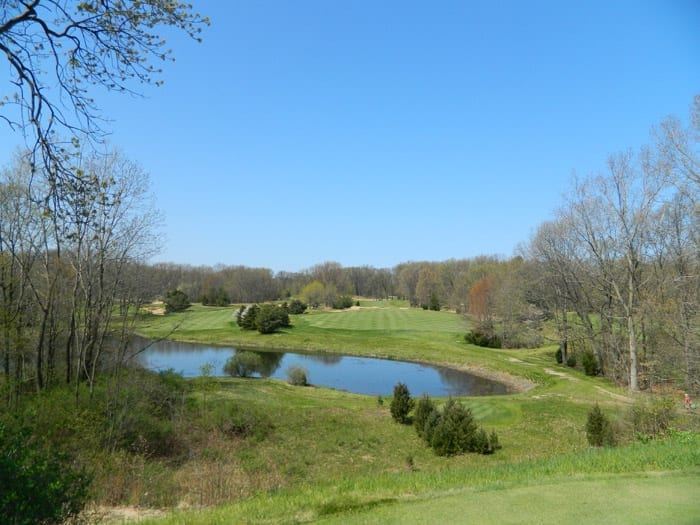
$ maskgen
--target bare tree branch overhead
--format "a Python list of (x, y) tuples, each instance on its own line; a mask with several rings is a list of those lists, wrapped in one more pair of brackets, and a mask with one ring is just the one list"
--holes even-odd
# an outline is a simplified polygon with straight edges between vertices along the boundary
[(135, 93), (140, 84), (161, 85), (161, 63), (172, 60), (172, 54), (160, 32), (167, 27), (177, 28), (199, 42), (199, 33), (209, 20), (192, 10), (192, 4), (167, 0), (110, 0), (88, 1), (62, 0), (2, 0), (0, 10), (0, 50), (7, 61), (8, 76), (0, 92), (0, 120), (12, 130), (21, 133), (32, 154), (33, 165), (47, 173), (54, 191), (62, 183), (74, 176), (69, 160), (71, 153), (81, 141), (99, 141), (104, 133), (104, 119), (93, 96), (95, 86), (108, 91)]

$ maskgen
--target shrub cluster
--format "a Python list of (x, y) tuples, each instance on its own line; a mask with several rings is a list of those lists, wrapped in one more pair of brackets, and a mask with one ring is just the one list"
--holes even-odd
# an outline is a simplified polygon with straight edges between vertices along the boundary
[(417, 432), (434, 451), (439, 456), (450, 456), (470, 452), (482, 454), (491, 454), (502, 447), (495, 431), (490, 433), (478, 426), (470, 409), (466, 407), (460, 402), (450, 398), (441, 411), (435, 405), (427, 394), (418, 402), (415, 413), (414, 424)]
[(478, 346), (497, 349), (502, 347), (502, 343), (499, 337), (494, 334), (492, 336), (478, 330), (472, 330), (465, 335), (465, 339), (467, 343), (476, 345)]
[(451, 398), (440, 411), (430, 397), (425, 394), (416, 404), (405, 384), (399, 382), (394, 388), (394, 393), (391, 405), (391, 413), (394, 420), (403, 423), (409, 422), (408, 413), (415, 407), (413, 418), (413, 424), (419, 436), (440, 456), (450, 456), (470, 452), (485, 454), (491, 454), (501, 447), (497, 434), (493, 431), (489, 434), (477, 425), (470, 409), (465, 407), (462, 403)]
[(637, 400), (630, 409), (630, 417), (635, 435), (639, 439), (643, 441), (654, 439), (667, 432), (670, 428), (676, 416), (676, 404), (672, 398), (660, 396)]
[(337, 309), (346, 309), (352, 307), (354, 303), (352, 297), (345, 295), (341, 295), (334, 298), (332, 302), (332, 308)]
[(188, 295), (184, 292), (178, 289), (174, 289), (167, 292), (164, 300), (166, 313), (183, 311), (191, 306)]
[(249, 305), (241, 305), (238, 311), (236, 311), (234, 315), (239, 327), (244, 330), (256, 330), (256, 320), (259, 307), (256, 303)]
[(214, 288), (210, 288), (203, 292), (200, 297), (200, 301), (203, 305), (208, 306), (227, 306), (230, 302), (228, 295), (224, 289), (220, 287), (216, 287)]
[(263, 441), (274, 429), (274, 425), (268, 416), (264, 414), (256, 412), (249, 407), (243, 408), (237, 405), (227, 403), (219, 407), (215, 411), (214, 416), (218, 430), (227, 436), (244, 439), (252, 439), (255, 441)]
[(0, 515), (4, 523), (28, 524), (33, 523), (61, 523), (73, 516), (77, 516), (87, 502), (90, 479), (82, 470), (76, 469), (69, 457), (53, 450), (35, 436), (26, 428), (11, 429), (0, 423)]
[(281, 305), (267, 304), (260, 305), (254, 304), (246, 306), (242, 305), (235, 315), (239, 327), (244, 330), (257, 330), (262, 334), (268, 334), (273, 333), (282, 328), (287, 328), (291, 326), (289, 315), (289, 309), (286, 303)]
[(273, 333), (282, 328), (286, 328), (291, 326), (286, 305), (279, 306), (271, 304), (265, 304), (261, 305), (256, 318), (256, 329), (262, 334), (268, 334)]
[(176, 423), (185, 409), (184, 398), (189, 386), (181, 374), (175, 372), (171, 369), (155, 373), (133, 369), (129, 371), (129, 376), (120, 383), (118, 395), (109, 395), (105, 401), (106, 428), (104, 442), (107, 448), (119, 449), (152, 457), (166, 457), (175, 455), (182, 451), (183, 445)]
[(184, 457), (188, 436), (182, 430), (183, 415), (190, 409), (187, 401), (189, 384), (181, 375), (170, 370), (157, 373), (134, 367), (122, 369), (103, 376), (90, 396), (81, 388), (80, 397), (76, 398), (74, 386), (58, 386), (47, 389), (41, 396), (25, 397), (16, 415), (23, 423), (16, 423), (15, 415), (0, 411), (0, 523), (62, 523), (81, 509), (89, 496), (115, 498), (120, 501), (139, 483), (139, 474), (128, 466), (140, 462), (148, 462), (149, 458), (168, 458), (176, 461)]
[(288, 313), (292, 315), (298, 315), (303, 314), (307, 310), (308, 306), (307, 304), (298, 299), (292, 299), (288, 306)]

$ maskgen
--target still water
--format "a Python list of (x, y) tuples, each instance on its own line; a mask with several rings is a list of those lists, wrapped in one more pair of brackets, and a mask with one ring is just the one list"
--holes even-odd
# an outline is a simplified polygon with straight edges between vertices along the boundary
[[(401, 382), (407, 385), (414, 398), (426, 394), (435, 397), (492, 395), (509, 393), (504, 384), (464, 372), (442, 367), (399, 361), (330, 354), (311, 354), (271, 351), (257, 352), (263, 360), (264, 370), (258, 376), (287, 380), (287, 368), (294, 365), (303, 367), (307, 372), (307, 378), (310, 384), (366, 395), (392, 396), (395, 384)], [(234, 355), (236, 350), (231, 348), (167, 341), (154, 342), (139, 357), (141, 365), (156, 371), (171, 369), (188, 377), (201, 376), (201, 366), (212, 365), (214, 376), (224, 376), (223, 368), (228, 358)]]

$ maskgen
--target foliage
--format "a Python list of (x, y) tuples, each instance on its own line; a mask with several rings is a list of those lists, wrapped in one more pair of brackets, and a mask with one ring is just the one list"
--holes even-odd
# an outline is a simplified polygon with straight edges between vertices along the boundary
[(408, 386), (400, 382), (394, 386), (392, 401), (390, 407), (390, 411), (393, 419), (400, 423), (408, 423), (408, 415), (413, 408), (415, 401), (411, 398)]
[(168, 313), (175, 312), (180, 312), (185, 310), (191, 306), (191, 304), (188, 295), (179, 289), (174, 289), (167, 292), (164, 300), (166, 312)]
[(492, 348), (496, 349), (501, 348), (501, 341), (499, 337), (495, 334), (489, 335), (479, 330), (470, 330), (465, 336), (465, 341), (470, 344), (472, 344), (483, 347)]
[(582, 363), (584, 370), (585, 374), (589, 376), (594, 376), (598, 374), (598, 363), (595, 355), (592, 351), (588, 350), (583, 353), (582, 358)]
[(103, 438), (105, 446), (110, 449), (119, 449), (150, 457), (167, 457), (177, 455), (183, 448), (176, 422), (185, 410), (184, 402), (189, 386), (182, 375), (170, 369), (156, 373), (131, 368), (123, 378), (113, 378), (104, 394), (106, 425)]
[(9, 428), (0, 422), (0, 515), (8, 525), (44, 523), (60, 523), (79, 513), (87, 501), (90, 478), (84, 471), (76, 468), (69, 457), (53, 450), (27, 428)]
[(495, 451), (501, 449), (500, 441), (498, 436), (494, 429), (493, 429), (489, 435), (489, 443), (492, 450), (493, 451)]
[(555, 359), (558, 364), (562, 364), (563, 362), (563, 352), (561, 346), (556, 350), (555, 355)]
[(672, 397), (659, 396), (637, 399), (631, 408), (629, 415), (635, 435), (640, 439), (645, 440), (658, 438), (670, 429), (676, 417), (676, 404)]
[(332, 303), (332, 307), (335, 309), (345, 309), (349, 308), (353, 306), (353, 300), (351, 296), (345, 295), (340, 295), (335, 297)]
[(236, 353), (226, 361), (223, 369), (225, 373), (233, 377), (237, 377), (246, 378), (251, 376), (256, 373), (259, 373), (263, 366), (263, 361), (258, 353), (250, 351), (236, 351)]
[(318, 308), (324, 303), (326, 294), (324, 285), (319, 281), (313, 281), (305, 286), (301, 291), (300, 294), (304, 301), (312, 308)]
[(425, 423), (422, 429), (422, 436), (425, 442), (428, 446), (432, 446), (433, 436), (434, 438), (435, 430), (440, 422), (442, 417), (442, 413), (435, 407), (428, 415), (425, 421)]
[(469, 293), (469, 300), (468, 307), (470, 315), (476, 318), (477, 322), (481, 324), (490, 322), (493, 315), (493, 297), (496, 286), (495, 278), (493, 274), (488, 274), (475, 281), (471, 287)]
[(228, 295), (225, 290), (221, 287), (212, 287), (203, 292), (200, 297), (200, 301), (203, 305), (208, 306), (227, 306), (230, 302)]
[(257, 330), (257, 317), (260, 307), (256, 304), (252, 304), (247, 306), (242, 305), (236, 314), (238, 324), (241, 329), (246, 330)]
[(501, 447), (497, 434), (494, 430), (489, 434), (477, 425), (470, 409), (465, 407), (462, 403), (451, 398), (447, 402), (441, 411), (437, 409), (430, 397), (426, 395), (419, 400), (414, 417), (414, 424), (418, 434), (434, 451), (438, 456), (451, 456), (469, 452), (473, 452), (481, 454), (491, 454)]
[(431, 293), (430, 304), (430, 310), (435, 311), (440, 311), (441, 307), (440, 303), (439, 298), (436, 292)]
[(288, 383), (295, 386), (308, 386), (307, 370), (300, 366), (296, 365), (291, 365), (286, 371)]
[(449, 456), (471, 451), (476, 451), (477, 444), (475, 438), (478, 427), (470, 410), (461, 403), (450, 398), (443, 408), (441, 416), (432, 432), (430, 444), (437, 455), (444, 456)]
[(288, 310), (289, 314), (294, 315), (299, 315), (305, 313), (307, 308), (307, 304), (298, 299), (292, 299), (288, 306)]
[(567, 357), (566, 364), (568, 367), (575, 368), (577, 364), (577, 357), (575, 353), (572, 352), (571, 351)]
[(413, 422), (416, 431), (420, 437), (425, 437), (425, 431), (427, 422), (431, 414), (436, 411), (436, 406), (430, 397), (425, 393), (418, 401), (415, 408)]
[(256, 329), (262, 334), (268, 334), (273, 333), (281, 328), (290, 327), (290, 322), (287, 307), (270, 304), (264, 304), (259, 307), (256, 315), (255, 322)]
[(606, 446), (615, 446), (615, 438), (611, 424), (609, 420), (601, 410), (597, 403), (589, 412), (586, 427), (586, 431), (587, 439), (590, 445), (599, 447)]
[(274, 426), (267, 415), (254, 410), (249, 407), (245, 407), (235, 404), (227, 404), (219, 406), (214, 415), (218, 430), (229, 437), (246, 438), (251, 438), (256, 441), (263, 441), (273, 431)]

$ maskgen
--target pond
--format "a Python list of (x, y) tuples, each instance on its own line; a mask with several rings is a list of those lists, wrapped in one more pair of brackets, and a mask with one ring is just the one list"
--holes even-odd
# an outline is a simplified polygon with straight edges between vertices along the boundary
[[(501, 383), (465, 372), (438, 366), (391, 360), (331, 354), (320, 354), (267, 351), (257, 351), (264, 363), (264, 370), (258, 376), (287, 380), (287, 368), (296, 365), (306, 369), (309, 384), (366, 395), (391, 396), (396, 382), (406, 383), (413, 398), (425, 394), (436, 397), (493, 395), (510, 393), (507, 386)], [(214, 376), (224, 376), (223, 368), (226, 361), (238, 351), (232, 348), (168, 341), (157, 341), (139, 355), (140, 363), (147, 368), (157, 371), (171, 369), (188, 377), (200, 376), (203, 365), (212, 365)]]

